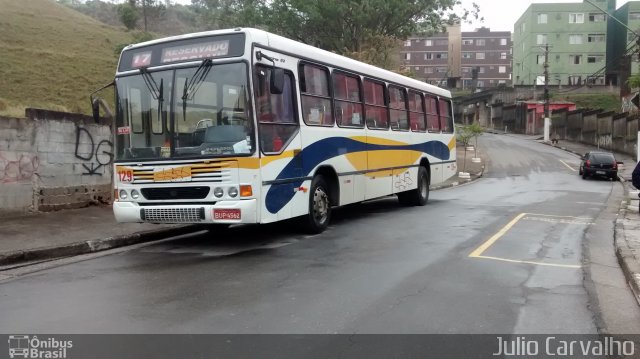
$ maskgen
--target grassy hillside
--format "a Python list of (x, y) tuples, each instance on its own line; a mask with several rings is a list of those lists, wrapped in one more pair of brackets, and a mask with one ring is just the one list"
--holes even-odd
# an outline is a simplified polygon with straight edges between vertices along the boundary
[(609, 111), (621, 112), (621, 108), (622, 106), (620, 98), (618, 94), (605, 93), (591, 94), (576, 94), (566, 93), (564, 94), (553, 94), (552, 97), (553, 101), (561, 100), (575, 103), (578, 109), (583, 109), (587, 108), (592, 109), (602, 109), (608, 112)]
[(0, 0), (0, 114), (14, 116), (24, 116), (24, 107), (34, 107), (75, 112), (90, 113), (88, 96), (94, 90), (111, 81), (114, 76), (117, 58), (113, 51), (117, 44), (131, 42), (131, 36), (123, 30), (103, 24), (51, 0)]

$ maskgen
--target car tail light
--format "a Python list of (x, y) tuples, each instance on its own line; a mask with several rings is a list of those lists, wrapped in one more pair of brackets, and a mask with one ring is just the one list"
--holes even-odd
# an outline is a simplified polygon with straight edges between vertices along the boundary
[(590, 160), (587, 160), (585, 163), (585, 167), (590, 167)]
[(614, 161), (613, 163), (613, 167), (612, 168), (617, 170), (617, 162)]

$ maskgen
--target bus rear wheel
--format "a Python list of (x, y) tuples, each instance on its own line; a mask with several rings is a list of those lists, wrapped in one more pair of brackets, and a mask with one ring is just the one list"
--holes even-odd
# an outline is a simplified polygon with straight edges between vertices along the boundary
[(423, 206), (427, 204), (429, 195), (429, 175), (425, 167), (419, 167), (417, 179), (418, 186), (416, 189), (404, 192), (398, 193), (398, 197), (399, 201), (402, 205), (413, 206)]
[(305, 222), (305, 228), (307, 232), (314, 234), (318, 234), (324, 231), (328, 227), (331, 217), (331, 205), (328, 188), (323, 176), (319, 175), (313, 178), (310, 191), (309, 200), (309, 210)]

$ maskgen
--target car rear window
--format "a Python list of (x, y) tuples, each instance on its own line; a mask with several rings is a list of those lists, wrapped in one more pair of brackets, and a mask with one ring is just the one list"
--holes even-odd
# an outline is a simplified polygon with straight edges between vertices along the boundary
[(598, 162), (605, 163), (609, 163), (614, 161), (614, 159), (613, 155), (609, 154), (593, 154), (593, 160)]

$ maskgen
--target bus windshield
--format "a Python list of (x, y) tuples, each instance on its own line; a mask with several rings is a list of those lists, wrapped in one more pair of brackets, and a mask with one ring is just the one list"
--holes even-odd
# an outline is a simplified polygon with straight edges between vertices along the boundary
[(151, 72), (142, 71), (138, 74), (117, 78), (116, 155), (117, 160), (152, 160), (157, 159), (249, 155), (254, 152), (253, 129), (248, 103), (247, 68), (246, 63), (212, 64), (206, 59), (200, 66)]

